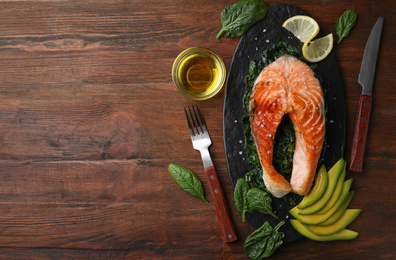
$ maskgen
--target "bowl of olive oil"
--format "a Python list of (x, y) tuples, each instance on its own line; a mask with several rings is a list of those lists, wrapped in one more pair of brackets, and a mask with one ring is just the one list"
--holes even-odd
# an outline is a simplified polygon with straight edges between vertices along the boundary
[(172, 79), (177, 89), (186, 97), (195, 100), (203, 100), (208, 99), (216, 95), (221, 89), (224, 84), (226, 77), (226, 69), (223, 61), (219, 55), (213, 50), (203, 47), (192, 47), (185, 50), (178, 55), (173, 64), (172, 71)]

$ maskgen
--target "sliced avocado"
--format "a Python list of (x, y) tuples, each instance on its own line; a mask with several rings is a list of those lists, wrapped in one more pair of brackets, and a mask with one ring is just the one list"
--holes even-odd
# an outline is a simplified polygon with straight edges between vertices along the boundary
[(321, 210), (318, 211), (314, 214), (323, 214), (329, 210), (336, 202), (340, 195), (342, 190), (342, 186), (343, 186), (346, 173), (346, 162), (344, 165), (343, 171), (340, 176), (338, 180), (335, 188), (333, 192), (333, 194)]
[(325, 213), (324, 214), (300, 215), (299, 212), (298, 206), (297, 206), (293, 208), (288, 212), (294, 217), (304, 224), (316, 225), (324, 221), (330, 217), (340, 206), (343, 202), (344, 200), (347, 196), (353, 179), (350, 179), (346, 181), (345, 180), (342, 191), (340, 196), (332, 208)]
[(308, 230), (305, 225), (304, 225), (300, 222), (297, 220), (292, 220), (294, 219), (290, 220), (290, 221), (295, 230), (299, 232), (302, 235), (312, 240), (321, 241), (345, 240), (350, 240), (356, 238), (358, 235), (358, 233), (354, 231), (346, 229), (342, 229), (342, 230), (330, 235), (317, 235)]
[(302, 201), (301, 201), (299, 205), (299, 209), (302, 209), (311, 205), (321, 198), (320, 197), (324, 194), (328, 183), (328, 174), (326, 169), (324, 165), (322, 165), (316, 174), (314, 184), (310, 191), (305, 195)]
[(337, 161), (337, 162), (328, 172), (328, 184), (324, 193), (319, 200), (318, 200), (313, 204), (303, 209), (303, 213), (301, 214), (311, 214), (315, 213), (323, 208), (332, 195), (335, 187), (340, 176), (343, 170), (345, 164), (345, 160), (342, 158)]
[(342, 217), (348, 206), (354, 194), (354, 191), (350, 191), (345, 199), (338, 209), (326, 220), (324, 222), (317, 224), (320, 226), (326, 226), (330, 225), (334, 223), (340, 218)]
[(326, 226), (312, 225), (307, 225), (305, 226), (308, 230), (317, 235), (330, 235), (339, 232), (355, 220), (362, 210), (360, 209), (347, 209), (340, 219), (334, 223), (330, 225)]

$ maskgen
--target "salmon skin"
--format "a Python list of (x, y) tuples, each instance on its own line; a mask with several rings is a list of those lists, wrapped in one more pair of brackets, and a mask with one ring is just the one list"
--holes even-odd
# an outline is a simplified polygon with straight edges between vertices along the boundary
[[(309, 66), (292, 55), (284, 55), (265, 67), (256, 80), (254, 84), (249, 102), (249, 107), (251, 130), (257, 149), (261, 165), (263, 169), (263, 180), (266, 187), (275, 197), (280, 198), (291, 192), (304, 196), (311, 188), (323, 145), (325, 133), (325, 116), (324, 99), (320, 83)], [(274, 168), (272, 162), (275, 135), (278, 127), (285, 115), (289, 116), (295, 132), (296, 140), (291, 178), (290, 183), (279, 173)]]

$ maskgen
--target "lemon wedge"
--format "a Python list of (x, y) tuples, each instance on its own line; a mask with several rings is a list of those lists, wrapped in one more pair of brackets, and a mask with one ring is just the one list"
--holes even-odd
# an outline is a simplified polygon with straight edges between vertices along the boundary
[(309, 41), (305, 42), (302, 49), (303, 55), (306, 60), (313, 63), (314, 62), (318, 62), (326, 58), (330, 53), (333, 47), (333, 34), (331, 33), (326, 36), (317, 39), (311, 42)]
[(290, 18), (285, 21), (282, 26), (283, 27), (295, 35), (298, 39), (304, 43), (312, 39), (318, 34), (320, 29), (318, 23), (312, 18), (308, 16), (301, 15), (297, 15)]

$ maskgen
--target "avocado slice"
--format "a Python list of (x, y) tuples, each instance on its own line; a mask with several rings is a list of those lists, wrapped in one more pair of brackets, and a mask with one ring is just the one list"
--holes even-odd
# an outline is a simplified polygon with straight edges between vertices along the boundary
[(343, 171), (345, 164), (345, 160), (342, 158), (340, 158), (335, 165), (333, 165), (331, 169), (328, 172), (328, 184), (324, 193), (319, 200), (318, 200), (313, 204), (303, 209), (301, 214), (311, 214), (315, 213), (323, 208), (332, 195), (335, 187), (340, 176)]
[(295, 230), (296, 230), (302, 235), (312, 240), (321, 241), (345, 240), (350, 240), (356, 238), (358, 235), (358, 233), (354, 231), (347, 229), (341, 229), (343, 230), (337, 232), (330, 235), (318, 235), (308, 230), (305, 225), (298, 221), (299, 220), (292, 219), (290, 221)]
[(324, 221), (330, 217), (341, 205), (347, 196), (349, 192), (350, 187), (352, 183), (353, 179), (348, 179), (350, 180), (345, 181), (343, 186), (342, 191), (340, 196), (332, 208), (325, 213), (324, 214), (300, 215), (299, 212), (298, 206), (297, 206), (293, 208), (289, 211), (290, 214), (301, 222), (305, 224), (317, 225), (318, 224)]
[(347, 209), (340, 219), (332, 224), (327, 226), (311, 225), (307, 225), (305, 226), (308, 230), (317, 235), (330, 235), (338, 232), (342, 230), (356, 219), (356, 217), (360, 214), (362, 210), (360, 209)]
[(332, 224), (336, 222), (340, 218), (342, 217), (348, 206), (354, 194), (354, 191), (350, 191), (345, 199), (338, 209), (326, 220), (325, 221), (318, 224), (320, 226), (327, 226)]
[(333, 194), (321, 210), (318, 211), (314, 214), (323, 214), (329, 210), (336, 202), (340, 195), (342, 190), (342, 186), (343, 186), (346, 174), (346, 162), (344, 165), (343, 171), (340, 176), (337, 182), (335, 189), (334, 188)]
[(299, 205), (299, 209), (302, 209), (307, 207), (311, 205), (321, 198), (325, 191), (328, 183), (328, 174), (326, 169), (324, 165), (322, 165), (316, 174), (314, 184), (310, 191), (305, 195), (303, 199), (300, 203)]

